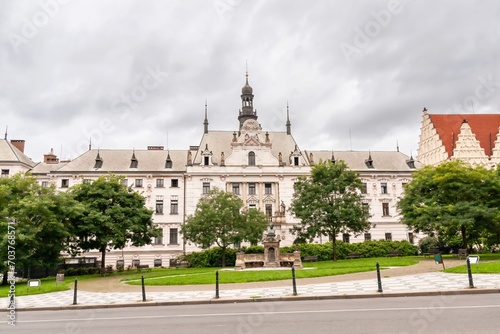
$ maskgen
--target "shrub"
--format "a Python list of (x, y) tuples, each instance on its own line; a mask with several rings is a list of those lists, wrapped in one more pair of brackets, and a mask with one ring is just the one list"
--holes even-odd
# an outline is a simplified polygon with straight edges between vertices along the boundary
[(420, 246), (418, 246), (422, 254), (423, 253), (428, 253), (430, 248), (440, 248), (438, 239), (435, 237), (425, 237), (421, 239), (420, 238), (419, 245)]
[[(189, 267), (222, 267), (222, 252), (219, 247), (215, 247), (199, 252), (195, 252), (188, 254), (181, 258), (181, 260), (186, 260)], [(226, 266), (234, 266), (236, 259), (236, 249), (228, 248), (226, 251)]]

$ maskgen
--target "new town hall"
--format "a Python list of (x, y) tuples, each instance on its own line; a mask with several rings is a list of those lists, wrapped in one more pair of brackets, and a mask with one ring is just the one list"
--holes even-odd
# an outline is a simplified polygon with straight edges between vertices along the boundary
[[(235, 131), (210, 131), (206, 109), (202, 137), (198, 146), (192, 146), (187, 150), (166, 150), (161, 146), (150, 146), (143, 150), (131, 149), (90, 149), (70, 162), (60, 162), (52, 151), (44, 156), (44, 162), (35, 163), (23, 153), (25, 144), (23, 140), (0, 140), (0, 163), (2, 178), (20, 172), (31, 172), (43, 186), (54, 184), (59, 190), (63, 191), (76, 184), (87, 182), (110, 172), (124, 176), (126, 183), (145, 197), (147, 207), (154, 211), (153, 220), (163, 230), (163, 236), (155, 239), (152, 244), (142, 247), (127, 247), (122, 250), (112, 250), (106, 258), (110, 264), (123, 259), (127, 265), (136, 260), (149, 265), (160, 258), (165, 265), (169, 259), (186, 252), (198, 250), (196, 246), (184, 241), (180, 232), (188, 216), (194, 213), (198, 200), (211, 189), (215, 187), (237, 194), (248, 208), (258, 208), (267, 214), (281, 240), (281, 246), (292, 244), (295, 238), (288, 230), (299, 221), (287, 210), (293, 197), (293, 185), (299, 176), (309, 175), (312, 166), (321, 160), (343, 160), (353, 170), (359, 172), (363, 184), (364, 204), (370, 212), (372, 227), (369, 232), (359, 236), (339, 235), (338, 239), (348, 242), (385, 239), (406, 240), (416, 243), (419, 237), (402, 225), (396, 207), (398, 199), (402, 195), (404, 184), (410, 181), (412, 172), (422, 165), (416, 160), (398, 151), (352, 151), (310, 150), (302, 149), (292, 136), (292, 127), (288, 113), (282, 132), (266, 131), (258, 121), (258, 116), (253, 106), (253, 88), (248, 84), (248, 74), (241, 95), (241, 110), (235, 115)], [(500, 146), (498, 138), (500, 115), (441, 115), (434, 125), (433, 116), (424, 111), (419, 150), (419, 160), (427, 164), (435, 164), (455, 157), (455, 148), (461, 157), (468, 156), (476, 163), (496, 164), (500, 162)], [(467, 119), (476, 124), (482, 124), (482, 116), (488, 117), (487, 125), (477, 127), (481, 137), (476, 139)], [(444, 116), (453, 116), (455, 121), (452, 128), (451, 123), (443, 120)], [(319, 243), (329, 241), (326, 237), (316, 239)], [(84, 255), (100, 257), (99, 252)], [(489, 139), (489, 147), (487, 142), (480, 142), (482, 137)], [(455, 135), (450, 136), (451, 129)]]

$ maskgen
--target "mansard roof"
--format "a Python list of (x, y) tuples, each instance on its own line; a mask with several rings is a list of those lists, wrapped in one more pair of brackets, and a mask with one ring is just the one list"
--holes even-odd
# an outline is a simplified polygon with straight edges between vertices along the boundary
[[(108, 172), (123, 173), (137, 173), (172, 172), (186, 172), (187, 150), (140, 150), (126, 149), (122, 150), (116, 149), (94, 149), (86, 152), (64, 166), (57, 170), (57, 172), (65, 173), (86, 172), (93, 172), (104, 173)], [(103, 162), (101, 168), (95, 168), (95, 162), (98, 153)], [(138, 162), (137, 168), (131, 168), (131, 156), (135, 156)], [(172, 168), (165, 168), (165, 162), (169, 154), (172, 161)]]
[[(406, 171), (411, 172), (423, 166), (417, 161), (415, 161), (409, 156), (397, 151), (333, 151), (336, 163), (341, 160), (348, 165), (351, 170), (362, 172), (392, 171), (402, 172)], [(312, 152), (315, 162), (331, 160), (332, 156), (332, 150), (312, 151), (307, 150), (307, 155), (309, 158)], [(373, 168), (367, 166), (366, 161), (368, 157), (371, 157)], [(408, 162), (413, 162), (415, 168), (410, 168), (411, 163)]]
[(456, 146), (456, 143), (461, 126), (464, 121), (468, 123), (484, 151), (487, 156), (491, 156), (492, 154), (493, 146), (499, 132), (500, 124), (500, 114), (429, 114), (432, 123), (445, 147), (445, 148), (449, 158), (453, 155), (453, 150)]
[[(210, 131), (204, 134), (201, 140), (198, 150), (193, 159), (193, 164), (202, 164), (202, 157), (201, 152), (205, 150), (206, 146), (213, 154), (213, 161), (216, 163), (220, 163), (220, 156), (223, 151), (226, 158), (232, 153), (232, 148), (231, 144), (235, 131)], [(269, 135), (269, 140), (271, 144), (271, 153), (277, 160), (281, 151), (285, 165), (289, 165), (289, 162), (287, 158), (298, 146), (294, 138), (285, 132), (269, 132), (263, 131), (260, 135), (261, 142), (264, 143), (266, 134), (267, 132)]]
[(4, 163), (8, 163), (21, 164), (25, 165), (28, 167), (33, 167), (35, 164), (31, 159), (12, 144), (9, 140), (5, 139), (0, 139), (0, 162)]

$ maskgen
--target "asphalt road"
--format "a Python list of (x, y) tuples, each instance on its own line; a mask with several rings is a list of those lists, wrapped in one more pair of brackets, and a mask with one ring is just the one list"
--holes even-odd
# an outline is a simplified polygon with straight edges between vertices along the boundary
[(154, 307), (141, 307), (48, 311), (27, 311), (16, 313), (16, 326), (12, 327), (5, 321), (0, 322), (0, 333), (58, 334), (115, 333), (127, 334), (166, 333), (274, 333), (309, 333), (441, 333), (500, 333), (500, 294), (478, 294), (472, 295), (430, 296), (424, 297), (358, 299), (316, 301), (264, 302)]

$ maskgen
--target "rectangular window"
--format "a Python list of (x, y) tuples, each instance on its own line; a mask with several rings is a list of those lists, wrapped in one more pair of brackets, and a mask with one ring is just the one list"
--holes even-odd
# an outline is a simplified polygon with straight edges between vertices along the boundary
[(238, 195), (240, 195), (240, 187), (239, 183), (234, 183), (236, 184), (232, 184), (232, 190), (233, 194)]
[(163, 199), (157, 199), (156, 202), (156, 214), (163, 214), (163, 207), (164, 209), (163, 203)]
[(87, 185), (91, 183), (91, 180), (89, 179), (83, 179), (82, 182), (83, 184), (87, 184)]
[(369, 214), (369, 204), (367, 203), (362, 203), (362, 208), (365, 213)]
[(389, 208), (389, 203), (382, 203), (382, 215), (384, 216), (388, 216), (390, 215)]
[(64, 188), (68, 188), (69, 186), (69, 179), (62, 179), (61, 182), (61, 187)]
[(265, 194), (272, 194), (272, 184), (270, 183), (265, 183)]
[(391, 241), (392, 239), (392, 233), (388, 232), (390, 233), (385, 233), (385, 240)]
[(414, 234), (411, 232), (409, 232), (408, 235), (408, 241), (412, 244), (414, 244)]
[(387, 183), (383, 182), (382, 184), (381, 182), (381, 193), (383, 194), (387, 194), (388, 192), (388, 190)]
[(163, 188), (164, 186), (164, 179), (156, 179), (156, 187), (159, 188)]
[(204, 194), (208, 194), (208, 193), (210, 190), (210, 183), (208, 182), (204, 182), (203, 184), (203, 188), (202, 193)]
[(169, 244), (178, 244), (178, 229), (176, 228), (170, 228), (170, 233)]
[(367, 194), (367, 183), (362, 183), (361, 188), (360, 190), (362, 194)]
[(176, 188), (179, 186), (178, 183), (178, 179), (171, 179), (171, 187)]
[(8, 177), (9, 175), (9, 169), (2, 169), (1, 172), (1, 177)]
[(256, 193), (256, 184), (254, 183), (249, 183), (248, 186), (248, 191), (249, 195), (255, 195)]
[(272, 215), (272, 204), (266, 204), (265, 207), (265, 212), (268, 217), (271, 217)]
[(154, 244), (163, 244), (163, 229), (160, 229), (160, 233), (161, 233), (159, 236), (154, 238), (153, 243)]
[(42, 181), (42, 185), (41, 183), (42, 187), (44, 187), (45, 188), (49, 186), (49, 185), (48, 181)]
[(256, 204), (249, 204), (249, 209), (256, 209)]
[(342, 237), (344, 239), (342, 239), (344, 243), (349, 243), (350, 241), (350, 236), (351, 235), (347, 234), (344, 233)]
[(136, 179), (135, 182), (135, 187), (143, 187), (143, 179)]
[(294, 165), (297, 166), (299, 165), (299, 157), (294, 157)]
[(122, 179), (121, 181), (124, 186), (127, 187), (128, 187), (128, 179)]
[(209, 165), (209, 158), (210, 157), (206, 156), (204, 158), (204, 165), (207, 166)]
[(178, 200), (176, 199), (171, 199), (170, 206), (170, 213), (173, 214), (178, 214)]
[(367, 241), (372, 240), (371, 235), (371, 233), (365, 233), (364, 236), (364, 240)]

